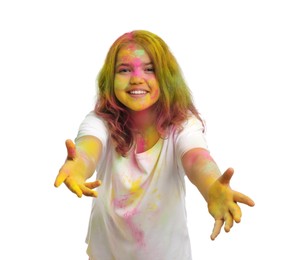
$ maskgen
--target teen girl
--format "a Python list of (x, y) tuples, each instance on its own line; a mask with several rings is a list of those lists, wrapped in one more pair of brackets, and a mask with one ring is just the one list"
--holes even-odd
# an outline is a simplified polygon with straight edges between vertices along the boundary
[[(68, 156), (55, 181), (56, 188), (63, 183), (80, 198), (82, 195), (94, 197), (87, 238), (88, 247), (87, 252), (91, 259), (108, 260), (112, 259), (131, 260), (137, 259), (186, 260), (191, 259), (191, 253), (185, 206), (185, 175), (196, 186), (208, 204), (209, 212), (216, 221), (210, 238), (215, 240), (223, 225), (226, 232), (230, 230), (234, 222), (241, 222), (241, 211), (238, 202), (253, 206), (254, 202), (247, 196), (231, 189), (229, 185), (234, 170), (230, 167), (222, 174), (207, 149), (202, 121), (192, 99), (177, 62), (164, 41), (152, 32), (138, 30), (123, 35), (117, 39), (111, 47), (98, 77), (99, 96), (94, 111), (90, 112), (81, 124), (75, 144), (70, 140), (66, 141)], [(96, 182), (85, 182), (97, 171)]]

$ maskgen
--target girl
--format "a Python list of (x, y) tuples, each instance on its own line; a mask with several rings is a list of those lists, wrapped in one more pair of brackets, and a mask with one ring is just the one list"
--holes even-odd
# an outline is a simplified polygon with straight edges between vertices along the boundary
[[(112, 259), (131, 260), (136, 259), (187, 260), (192, 259), (187, 224), (185, 204), (185, 175), (198, 188), (208, 205), (209, 213), (216, 219), (211, 237), (213, 241), (220, 232), (223, 225), (226, 232), (230, 230), (234, 222), (240, 222), (241, 212), (238, 202), (253, 206), (254, 202), (247, 196), (231, 189), (229, 185), (233, 172), (232, 168), (227, 169), (222, 175), (206, 147), (203, 123), (195, 106), (176, 60), (163, 40), (152, 32), (137, 30), (123, 35), (116, 40), (109, 50), (104, 64), (98, 76), (99, 95), (94, 111), (90, 112), (81, 124), (75, 144), (70, 140), (66, 140), (67, 158), (55, 181), (55, 187), (59, 186), (64, 182), (69, 189), (79, 197), (83, 195), (94, 197), (87, 238), (88, 247), (87, 252), (91, 259), (107, 260)], [(85, 182), (97, 171), (97, 180), (93, 182)]]

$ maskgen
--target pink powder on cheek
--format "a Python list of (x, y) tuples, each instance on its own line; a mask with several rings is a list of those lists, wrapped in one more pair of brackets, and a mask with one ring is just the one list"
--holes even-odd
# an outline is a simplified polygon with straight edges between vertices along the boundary
[(157, 99), (158, 98), (160, 94), (160, 90), (158, 89), (154, 89), (156, 90), (152, 93), (151, 98), (152, 99)]

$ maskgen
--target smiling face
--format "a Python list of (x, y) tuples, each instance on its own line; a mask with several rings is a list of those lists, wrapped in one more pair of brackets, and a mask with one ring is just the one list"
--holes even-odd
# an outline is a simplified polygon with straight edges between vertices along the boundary
[(146, 52), (142, 47), (138, 45), (133, 43), (129, 43), (121, 48), (118, 53), (115, 66), (114, 89), (115, 95), (120, 102), (132, 111), (144, 111), (151, 108), (158, 100), (160, 95), (160, 90), (158, 82), (155, 76), (154, 68), (149, 56)]

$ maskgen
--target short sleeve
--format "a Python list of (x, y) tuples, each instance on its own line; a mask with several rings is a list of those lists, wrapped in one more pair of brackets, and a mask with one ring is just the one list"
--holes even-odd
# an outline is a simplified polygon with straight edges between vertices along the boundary
[(108, 131), (106, 126), (103, 120), (101, 119), (96, 115), (95, 115), (94, 111), (91, 111), (85, 118), (80, 125), (76, 139), (76, 140), (81, 137), (83, 136), (87, 136), (88, 135), (97, 137), (102, 143), (103, 147), (105, 147), (107, 142), (108, 136)]
[(176, 151), (179, 158), (182, 158), (185, 153), (190, 150), (194, 148), (201, 148), (208, 149), (206, 140), (204, 132), (204, 127), (201, 121), (193, 115), (183, 124), (183, 129), (177, 134), (176, 143)]

